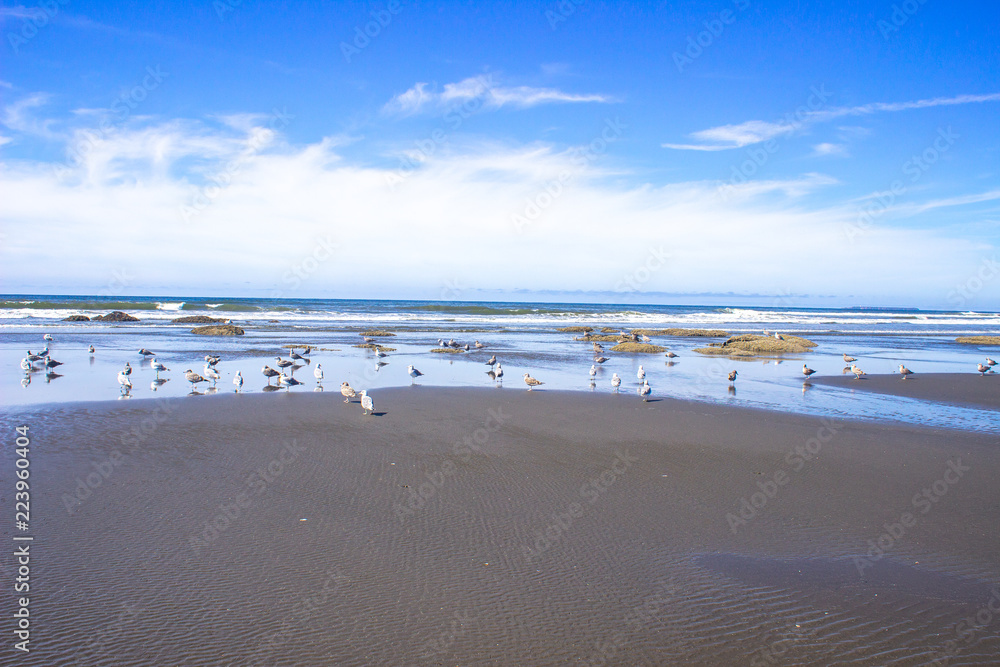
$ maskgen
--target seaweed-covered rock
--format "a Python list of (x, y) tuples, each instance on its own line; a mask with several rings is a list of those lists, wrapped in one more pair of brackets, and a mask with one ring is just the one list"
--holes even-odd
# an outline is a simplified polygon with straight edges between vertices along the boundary
[(676, 328), (668, 328), (664, 329), (634, 329), (630, 332), (638, 335), (657, 336), (686, 337), (725, 337), (729, 334), (723, 330)]
[(115, 310), (103, 316), (96, 316), (92, 318), (92, 321), (112, 322), (136, 322), (140, 321), (139, 319), (121, 311)]
[(193, 316), (187, 316), (176, 318), (172, 320), (173, 323), (188, 324), (207, 324), (224, 323), (228, 321), (226, 318), (215, 318), (203, 315), (197, 315)]
[(965, 336), (956, 338), (956, 342), (963, 344), (995, 346), (1000, 345), (1000, 336), (977, 335), (979, 336)]
[(65, 317), (63, 321), (77, 322), (90, 321), (90, 319), (88, 316), (80, 315), (71, 315), (73, 316)]
[(211, 336), (233, 336), (242, 335), (245, 333), (243, 329), (233, 325), (210, 325), (195, 328), (191, 330), (192, 334)]
[(666, 351), (666, 348), (656, 345), (626, 341), (618, 344), (611, 348), (612, 352), (636, 353), (645, 354), (661, 353)]
[(808, 352), (818, 344), (803, 338), (784, 334), (781, 339), (770, 336), (746, 334), (731, 337), (721, 344), (713, 344), (708, 347), (695, 349), (694, 351), (702, 354), (728, 356), (739, 356), (746, 357), (801, 353)]

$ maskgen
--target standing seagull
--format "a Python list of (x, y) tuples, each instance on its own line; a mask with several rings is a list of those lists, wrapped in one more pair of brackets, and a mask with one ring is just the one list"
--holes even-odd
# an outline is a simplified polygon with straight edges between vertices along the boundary
[(644, 381), (645, 379), (645, 371), (642, 365), (639, 365), (637, 373), (637, 377), (640, 381)]
[(648, 402), (649, 395), (651, 394), (651, 388), (647, 380), (643, 380), (643, 385), (639, 388), (638, 392), (643, 398), (643, 402)]
[(126, 364), (122, 372), (126, 375), (131, 375), (132, 371), (132, 368), (128, 362), (126, 362)]
[(474, 346), (477, 349), (481, 349), (485, 347), (485, 345), (481, 343), (479, 342), (481, 341), (476, 340)]
[(844, 362), (849, 364), (849, 363), (857, 361), (857, 359), (853, 357), (848, 356), (845, 352), (843, 355)]
[(316, 379), (318, 384), (322, 384), (323, 379), (324, 375), (321, 363), (317, 365), (313, 372), (314, 376)]
[(298, 385), (302, 384), (300, 381), (290, 376), (285, 376), (282, 372), (278, 377), (278, 382), (279, 386), (283, 386), (287, 388)]
[(990, 366), (979, 363), (977, 366), (978, 373), (979, 371), (983, 377), (987, 372), (993, 372)]
[(589, 372), (590, 378), (593, 379), (595, 378), (597, 373), (597, 368), (593, 363)]
[(738, 374), (736, 370), (732, 370), (728, 375), (728, 379), (730, 383), (730, 384), (734, 386)]
[(268, 384), (270, 387), (271, 378), (278, 376), (280, 372), (278, 372), (266, 365), (264, 365), (261, 371), (268, 379)]
[(127, 374), (123, 371), (118, 373), (118, 381), (121, 386), (122, 390), (126, 393), (131, 390), (132, 386), (129, 378)]
[(666, 357), (671, 359), (676, 358), (679, 356), (672, 351), (668, 351), (665, 355)]
[(167, 367), (160, 362), (157, 361), (155, 357), (151, 361), (151, 368), (156, 372), (156, 376), (158, 379), (159, 372), (164, 371), (170, 371)]
[(238, 392), (242, 389), (243, 383), (243, 379), (241, 373), (239, 371), (233, 379), (233, 383), (236, 387), (236, 392)]
[(988, 357), (986, 359), (986, 365), (992, 368), (992, 367), (996, 365), (997, 363), (996, 361)]
[(490, 359), (484, 364), (491, 366), (491, 367), (497, 364), (496, 354), (495, 356), (495, 354), (490, 357)]
[(302, 360), (305, 358), (297, 352), (295, 348), (291, 348), (290, 354), (290, 358), (293, 360)]
[(813, 369), (808, 368), (806, 364), (803, 364), (802, 372), (804, 376), (808, 378), (808, 377), (817, 372)]
[(621, 382), (621, 378), (615, 372), (612, 378), (612, 385), (615, 393), (618, 393)]
[(373, 414), (374, 410), (373, 401), (372, 397), (367, 394), (367, 390), (362, 390), (360, 393), (361, 399), (361, 403), (363, 410), (363, 414)]
[(349, 403), (351, 398), (355, 397), (357, 393), (349, 384), (349, 383), (345, 381), (342, 384), (340, 389), (341, 393), (345, 398), (344, 402)]
[(221, 374), (216, 371), (214, 367), (208, 364), (204, 364), (204, 376), (211, 381), (214, 387), (217, 380), (221, 379)]
[(63, 364), (62, 363), (50, 358), (47, 354), (45, 360), (45, 367), (51, 369)]
[(283, 359), (279, 356), (280, 357), (276, 357), (276, 364), (279, 368), (284, 369), (294, 365), (292, 361)]
[(502, 384), (502, 380), (504, 373), (502, 366), (498, 363), (495, 368), (494, 374), (497, 382)]
[(95, 352), (95, 347), (92, 345), (90, 345), (88, 349), (88, 351), (92, 356)]
[(51, 334), (46, 333), (46, 334), (43, 335), (43, 340), (48, 341), (52, 341), (54, 340)]
[(204, 377), (195, 373), (192, 370), (188, 369), (184, 371), (186, 380), (191, 383), (193, 390), (198, 383), (207, 381)]
[(155, 356), (154, 353), (145, 348), (141, 348), (138, 353), (144, 357), (150, 357)]
[(410, 364), (407, 369), (412, 381), (412, 380), (417, 378), (423, 375), (423, 373), (416, 369)]
[(382, 359), (388, 356), (388, 354), (384, 350), (380, 348), (376, 348), (375, 353), (375, 354), (378, 359)]
[(850, 367), (850, 372), (854, 374), (856, 379), (861, 379), (862, 376), (867, 374), (865, 372), (852, 363)]
[(33, 370), (32, 365), (30, 361), (27, 357), (21, 360), (20, 365), (21, 369), (26, 372), (29, 372)]
[(529, 373), (524, 373), (523, 377), (525, 383), (528, 387), (528, 391), (532, 391), (533, 387), (542, 385), (544, 383), (532, 377), (531, 377)]
[(902, 376), (903, 381), (908, 378), (906, 377), (914, 373), (902, 364), (899, 364), (899, 372)]

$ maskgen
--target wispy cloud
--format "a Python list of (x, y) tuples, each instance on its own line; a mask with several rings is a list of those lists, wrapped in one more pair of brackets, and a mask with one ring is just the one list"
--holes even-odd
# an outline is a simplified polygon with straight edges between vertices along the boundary
[(845, 157), (849, 155), (846, 145), (841, 144), (837, 144), (825, 142), (815, 145), (813, 148), (813, 156), (828, 156)]
[(663, 143), (662, 147), (679, 150), (716, 151), (735, 149), (769, 140), (795, 131), (806, 126), (826, 122), (845, 117), (870, 115), (936, 107), (1000, 101), (1000, 93), (981, 95), (963, 95), (894, 103), (872, 103), (858, 106), (816, 110), (801, 114), (799, 122), (794, 124), (784, 121), (775, 122), (752, 120), (737, 124), (730, 124), (701, 130), (690, 134), (698, 143), (687, 144)]
[(406, 91), (394, 97), (383, 109), (388, 114), (409, 115), (427, 111), (432, 111), (474, 100), (480, 100), (484, 108), (497, 109), (506, 106), (517, 108), (527, 108), (543, 104), (562, 103), (604, 103), (613, 101), (609, 96), (594, 94), (574, 94), (550, 88), (541, 88), (525, 86), (508, 87), (497, 84), (493, 74), (465, 79), (459, 82), (445, 84), (440, 92), (429, 90), (429, 83), (419, 82)]
[(54, 121), (50, 119), (38, 118), (32, 111), (43, 106), (49, 101), (50, 95), (43, 93), (34, 93), (8, 105), (3, 109), (2, 122), (6, 127), (19, 133), (51, 139), (57, 137), (51, 129)]
[(36, 17), (44, 13), (42, 9), (38, 7), (28, 7), (21, 5), (13, 6), (0, 7), (0, 22), (9, 18), (28, 19)]

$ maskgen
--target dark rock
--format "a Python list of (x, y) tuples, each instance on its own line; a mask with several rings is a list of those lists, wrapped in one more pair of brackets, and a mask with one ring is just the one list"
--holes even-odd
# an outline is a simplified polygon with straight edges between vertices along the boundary
[(92, 318), (92, 321), (112, 322), (136, 322), (140, 321), (139, 319), (121, 311), (113, 311), (103, 316), (96, 316)]
[(63, 321), (79, 322), (80, 321), (90, 321), (90, 318), (88, 316), (78, 315), (73, 315), (63, 319)]
[(243, 329), (232, 325), (211, 325), (209, 326), (197, 327), (191, 330), (191, 333), (199, 335), (216, 336), (231, 336), (242, 335), (245, 333)]
[(192, 324), (206, 324), (223, 323), (227, 322), (227, 318), (215, 318), (203, 315), (199, 315), (195, 316), (188, 316), (177, 318), (172, 320), (173, 323)]

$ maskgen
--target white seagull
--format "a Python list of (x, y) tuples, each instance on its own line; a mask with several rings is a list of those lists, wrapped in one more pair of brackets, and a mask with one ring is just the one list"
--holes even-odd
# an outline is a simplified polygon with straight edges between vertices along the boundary
[(645, 371), (642, 365), (639, 365), (637, 373), (637, 378), (641, 381), (645, 380)]
[(649, 395), (651, 394), (651, 388), (647, 380), (643, 380), (643, 384), (638, 390), (639, 395), (643, 396), (643, 402), (648, 402)]
[(33, 368), (28, 358), (26, 357), (21, 360), (20, 365), (21, 369), (26, 372), (30, 372)]
[(372, 397), (367, 394), (367, 390), (362, 390), (360, 393), (361, 399), (361, 403), (363, 410), (363, 414), (373, 414), (374, 410), (373, 401)]
[(155, 357), (151, 361), (151, 367), (156, 373), (157, 378), (160, 371), (170, 371), (167, 367), (160, 362), (157, 361)]
[(48, 341), (52, 341), (54, 340), (51, 334), (46, 333), (43, 337), (43, 340)]
[(314, 376), (319, 384), (321, 384), (323, 380), (324, 375), (321, 363), (317, 365), (313, 372)]
[(128, 362), (126, 362), (126, 364), (122, 372), (126, 374), (127, 375), (131, 375), (132, 371), (132, 368)]
[(217, 380), (221, 379), (221, 374), (216, 371), (214, 367), (208, 364), (205, 364), (203, 369), (205, 378), (210, 379), (214, 386)]
[(133, 387), (127, 374), (126, 375), (123, 371), (118, 373), (118, 381), (121, 386), (123, 391), (127, 392)]
[(850, 367), (850, 372), (854, 374), (856, 379), (860, 379), (863, 375), (867, 374), (862, 370), (852, 363)]
[(236, 392), (240, 391), (243, 385), (243, 380), (241, 372), (237, 372), (233, 379), (233, 383), (236, 387)]
[(502, 379), (504, 374), (502, 367), (498, 362), (494, 370), (494, 374), (497, 382), (502, 383)]
[(409, 375), (410, 375), (411, 379), (415, 379), (425, 374), (416, 369), (410, 364), (407, 369)]
[(596, 377), (597, 372), (597, 368), (595, 364), (592, 364), (589, 374), (592, 379)]
[(90, 345), (88, 349), (88, 351), (90, 354), (94, 354), (95, 352), (95, 347), (92, 345)]
[(621, 378), (615, 372), (611, 380), (614, 391), (618, 393), (621, 382)]

